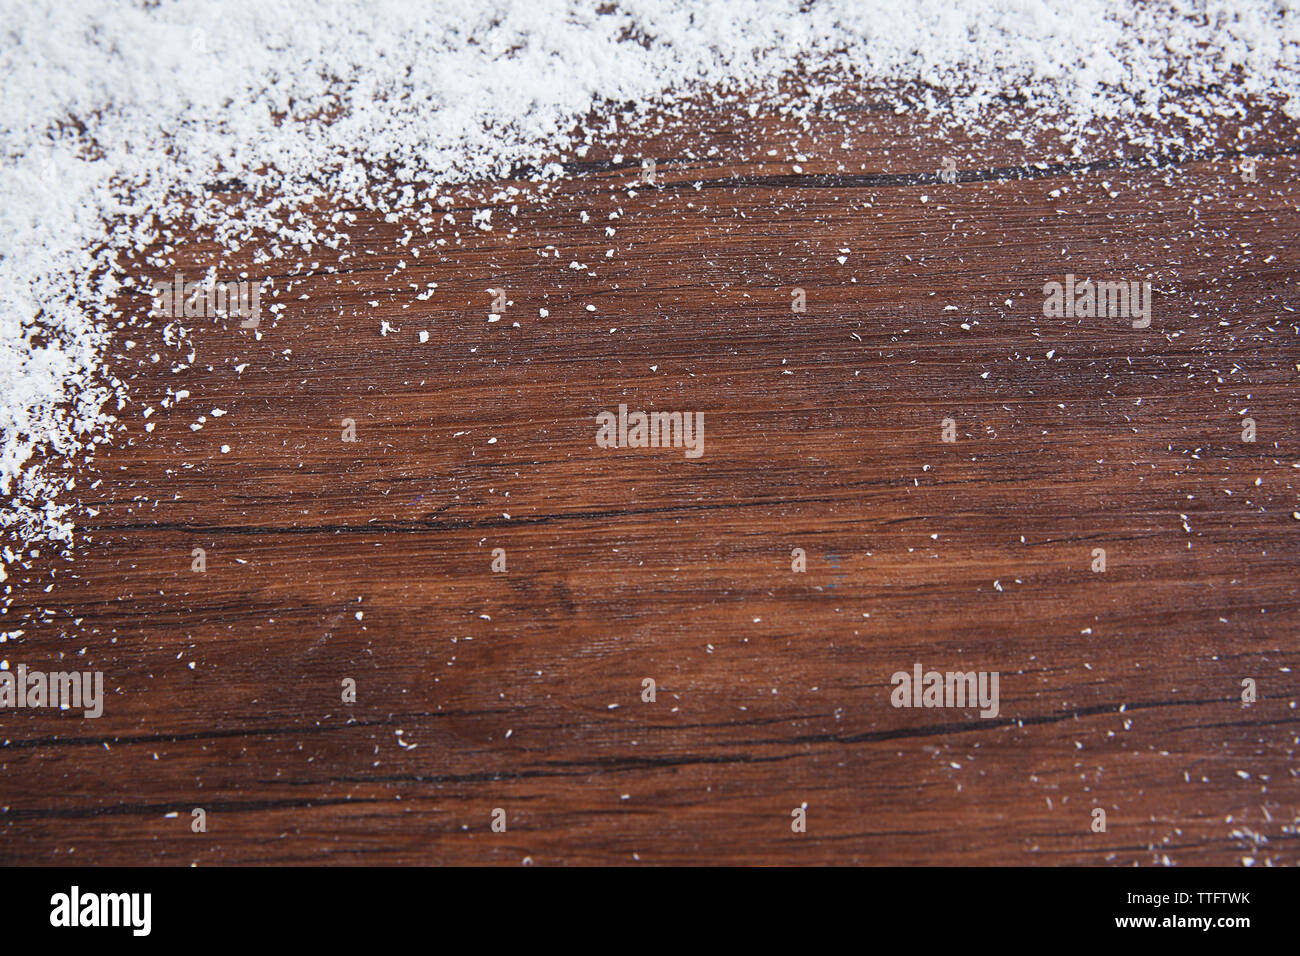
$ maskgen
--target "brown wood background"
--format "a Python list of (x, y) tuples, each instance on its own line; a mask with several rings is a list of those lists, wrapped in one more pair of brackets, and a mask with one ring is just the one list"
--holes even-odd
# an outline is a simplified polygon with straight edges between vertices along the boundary
[[(7, 863), (446, 863), (1293, 864), (1298, 862), (1298, 434), (1296, 127), (1257, 111), (1263, 130), (1193, 155), (1100, 144), (1074, 164), (1054, 163), (1055, 145), (1006, 135), (1047, 130), (1048, 120), (1016, 106), (993, 134), (956, 141), (883, 95), (864, 92), (799, 118), (700, 105), (669, 130), (614, 139), (566, 161), (570, 178), (494, 202), (490, 233), (469, 219), (503, 183), (466, 187), (449, 210), (457, 220), (425, 233), (358, 208), (347, 245), (259, 265), (252, 245), (231, 259), (200, 233), (174, 236), (174, 266), (140, 265), (144, 275), (274, 274), (283, 312), (255, 335), (228, 322), (191, 320), (194, 368), (173, 375), (178, 355), (134, 295), (110, 365), (134, 390), (113, 445), (79, 474), (83, 536), (70, 563), (45, 548), (10, 572), (9, 663), (104, 670), (109, 699), (100, 720), (29, 710), (0, 713), (0, 861)], [(1043, 319), (1042, 283), (1066, 273), (1153, 281), (1156, 317), (1147, 331), (1114, 319)], [(926, 668), (1000, 671), (1002, 713), (891, 708), (889, 676), (920, 661)], [(593, 416), (618, 407), (704, 412), (706, 454), (596, 449)], [(640, 155), (657, 158), (657, 186), (637, 185)], [(486, 321), (496, 287), (512, 301), (499, 324)], [(944, 156), (955, 157), (962, 182), (936, 181)], [(1256, 184), (1238, 174), (1240, 154), (1259, 156)], [(791, 808), (807, 803), (807, 833), (791, 832)], [(807, 290), (808, 313), (791, 313), (791, 288)], [(793, 547), (807, 549), (808, 573), (791, 573)], [(957, 420), (959, 442), (940, 441), (942, 418)], [(494, 547), (507, 550), (508, 573), (490, 573)], [(191, 833), (192, 808), (207, 810), (207, 833)], [(341, 703), (343, 678), (358, 681), (357, 703)], [(1245, 677), (1258, 681), (1259, 702), (1241, 703)], [(206, 548), (207, 572), (190, 571), (192, 548)], [(657, 702), (641, 702), (642, 678), (657, 680)], [(1107, 810), (1107, 832), (1091, 832), (1093, 807)], [(179, 387), (192, 394), (167, 410), (158, 401)], [(342, 419), (356, 420), (358, 442), (341, 441)], [(1107, 571), (1090, 571), (1094, 547), (1107, 550)], [(488, 827), (495, 807), (507, 810), (506, 833)], [(1258, 441), (1241, 441), (1245, 416), (1257, 420)]]

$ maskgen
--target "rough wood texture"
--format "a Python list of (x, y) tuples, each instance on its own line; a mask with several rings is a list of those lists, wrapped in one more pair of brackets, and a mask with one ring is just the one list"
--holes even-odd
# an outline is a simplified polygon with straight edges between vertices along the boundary
[[(12, 575), (10, 663), (102, 669), (110, 692), (100, 720), (28, 710), (0, 715), (0, 861), (8, 863), (1157, 863), (1297, 863), (1297, 485), (1297, 152), (1294, 126), (1272, 121), (1252, 184), (1239, 175), (1237, 139), (1200, 156), (1146, 155), (1116, 147), (1099, 162), (1037, 167), (1051, 151), (997, 134), (954, 145), (877, 93), (810, 122), (699, 107), (683, 131), (595, 147), (542, 202), (530, 190), (495, 207), (491, 233), (472, 228), (464, 201), (450, 225), (400, 245), (407, 228), (360, 210), (340, 273), (278, 283), (285, 311), (254, 334), (223, 322), (192, 321), (196, 367), (180, 374), (139, 300), (122, 299), (136, 326), (120, 337), (111, 365), (135, 384), (123, 431), (78, 482), (83, 500), (97, 509), (70, 565), (46, 549)], [(1068, 273), (1154, 282), (1155, 321), (1144, 331), (1115, 319), (1044, 319), (1042, 284)], [(914, 666), (1001, 672), (1001, 715), (890, 706), (890, 675)], [(619, 407), (704, 412), (706, 451), (597, 449), (594, 416)], [(216, 260), (215, 246), (198, 235), (176, 249), (176, 268), (196, 278)], [(280, 276), (340, 257), (324, 247), (273, 268)], [(657, 186), (638, 186), (639, 154), (657, 157)], [(498, 324), (486, 321), (495, 287), (512, 301)], [(934, 173), (954, 155), (963, 181), (943, 184)], [(807, 833), (791, 832), (791, 809), (807, 803)], [(1006, 128), (1042, 129), (1045, 120), (1020, 113)], [(207, 810), (208, 833), (191, 833), (193, 807)], [(806, 289), (807, 313), (791, 313), (791, 288)], [(158, 401), (176, 387), (192, 395), (166, 411)], [(1259, 701), (1243, 705), (1242, 678), (1257, 680)], [(807, 550), (807, 573), (791, 572), (791, 549)], [(491, 573), (492, 549), (506, 549), (508, 572)], [(340, 703), (345, 677), (357, 680), (358, 702)], [(495, 807), (507, 810), (508, 832), (489, 829)], [(1108, 831), (1092, 832), (1093, 807), (1107, 810)], [(206, 549), (207, 572), (190, 571), (194, 547)], [(1242, 441), (1242, 418), (1257, 420), (1257, 442)], [(355, 419), (358, 442), (341, 441), (342, 419)], [(657, 681), (657, 701), (641, 702), (644, 677)], [(948, 416), (959, 440), (940, 440)]]

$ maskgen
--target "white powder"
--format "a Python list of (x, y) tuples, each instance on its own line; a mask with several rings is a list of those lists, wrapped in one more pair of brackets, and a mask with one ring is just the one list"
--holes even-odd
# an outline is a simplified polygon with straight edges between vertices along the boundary
[[(230, 0), (143, 4), (89, 0), (1, 0), (5, 36), (0, 64), (0, 423), (0, 522), (22, 540), (71, 539), (69, 492), (64, 466), (85, 457), (126, 405), (124, 385), (103, 379), (98, 360), (115, 322), (111, 298), (132, 281), (117, 270), (118, 253), (155, 243), (163, 226), (204, 225), (229, 244), (259, 227), (279, 232), (282, 254), (335, 239), (332, 227), (291, 211), (317, 197), (408, 208), (431, 198), (404, 183), (438, 183), (504, 174), (518, 163), (537, 163), (573, 148), (576, 124), (602, 102), (631, 102), (648, 114), (704, 88), (746, 104), (776, 97), (775, 79), (795, 65), (805, 65), (827, 89), (848, 75), (872, 85), (908, 84), (938, 116), (969, 124), (1006, 94), (1024, 95), (1045, 120), (1069, 133), (1099, 119), (1139, 141), (1151, 135), (1142, 121), (1197, 105), (1191, 123), (1204, 125), (1249, 97), (1271, 99), (1293, 116), (1300, 115), (1300, 7), (1290, 0), (1129, 4), (1090, 0), (835, 0), (691, 4), (669, 0), (627, 0), (602, 6), (541, 0), (450, 3)], [(265, 198), (228, 209), (205, 192), (205, 183), (242, 182), (241, 196), (277, 194), (279, 219)], [(582, 130), (580, 140), (594, 143), (602, 130)]]

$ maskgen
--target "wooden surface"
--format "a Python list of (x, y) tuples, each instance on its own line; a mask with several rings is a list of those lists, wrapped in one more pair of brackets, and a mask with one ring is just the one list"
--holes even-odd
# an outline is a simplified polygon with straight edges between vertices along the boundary
[[(359, 209), (346, 246), (258, 265), (253, 245), (222, 261), (209, 236), (179, 234), (171, 264), (140, 265), (143, 275), (274, 274), (282, 313), (254, 334), (229, 322), (189, 321), (195, 366), (182, 372), (140, 296), (121, 296), (129, 320), (109, 363), (133, 388), (115, 443), (77, 476), (87, 515), (71, 563), (46, 548), (10, 573), (10, 666), (100, 668), (110, 693), (100, 720), (28, 710), (0, 714), (0, 863), (917, 864), (1300, 863), (1298, 537), (1297, 147), (1294, 125), (1265, 117), (1266, 132), (1189, 156), (1102, 145), (1072, 164), (1007, 132), (1044, 130), (1045, 119), (1016, 108), (993, 134), (953, 142), (881, 93), (862, 93), (808, 120), (700, 105), (677, 131), (611, 139), (565, 161), (571, 178), (494, 202), (490, 233), (469, 222), (502, 183), (467, 187), (428, 235)], [(1153, 281), (1156, 316), (1146, 331), (1112, 319), (1044, 319), (1042, 285), (1067, 273)], [(595, 415), (619, 407), (705, 413), (705, 455), (595, 447)], [(1001, 715), (890, 706), (891, 674), (923, 667), (1000, 672)], [(657, 158), (657, 185), (637, 185), (641, 154)], [(1242, 145), (1259, 158), (1256, 184), (1238, 174)], [(500, 323), (487, 322), (494, 287), (511, 299)], [(951, 154), (962, 181), (943, 184), (935, 174)], [(807, 833), (791, 832), (791, 809), (807, 804)], [(791, 549), (806, 549), (807, 573), (791, 572)], [(790, 311), (793, 287), (807, 291), (807, 313)], [(206, 809), (208, 832), (190, 832), (194, 807)], [(1259, 701), (1243, 705), (1242, 679), (1257, 681)], [(493, 548), (506, 549), (507, 573), (491, 572)], [(1242, 418), (1257, 420), (1257, 442), (1242, 442)], [(1106, 809), (1107, 832), (1092, 832), (1093, 807)], [(341, 441), (343, 418), (356, 420), (357, 443)], [(493, 808), (506, 810), (507, 832), (491, 832)], [(658, 682), (655, 703), (640, 700), (645, 677)], [(357, 681), (357, 703), (340, 701), (347, 677)], [(168, 409), (159, 400), (181, 387), (191, 395)], [(959, 440), (940, 441), (949, 416)]]

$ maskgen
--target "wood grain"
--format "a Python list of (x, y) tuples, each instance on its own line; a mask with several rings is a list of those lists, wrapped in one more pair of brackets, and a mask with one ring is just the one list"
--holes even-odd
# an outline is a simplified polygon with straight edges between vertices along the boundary
[[(466, 186), (449, 210), (457, 220), (424, 233), (358, 208), (349, 243), (259, 265), (251, 245), (222, 266), (276, 277), (280, 316), (254, 333), (227, 322), (190, 321), (195, 362), (181, 374), (145, 299), (128, 291), (110, 367), (133, 387), (114, 442), (76, 475), (85, 514), (70, 562), (45, 547), (11, 573), (9, 662), (103, 670), (110, 695), (100, 720), (28, 710), (0, 714), (0, 863), (898, 864), (1298, 863), (1298, 434), (1296, 127), (1258, 110), (1264, 133), (1193, 154), (1143, 152), (1099, 139), (1095, 155), (1058, 163), (1054, 146), (1006, 135), (1050, 125), (1015, 103), (994, 131), (957, 141), (873, 90), (798, 117), (700, 104), (664, 130), (599, 143), (548, 191), (520, 180)], [(1044, 319), (1042, 284), (1067, 274), (1151, 280), (1157, 292), (1151, 329), (1109, 319)], [(919, 662), (927, 668), (999, 671), (1001, 714), (891, 707), (890, 676)], [(619, 407), (704, 413), (706, 454), (595, 447), (595, 415)], [(196, 278), (221, 258), (211, 235), (178, 231), (170, 266), (139, 265), (158, 282), (177, 269)], [(511, 299), (500, 323), (487, 321), (494, 287)], [(656, 185), (637, 183), (641, 155), (657, 158)], [(948, 154), (962, 173), (954, 185), (935, 176)], [(1243, 182), (1238, 161), (1258, 156), (1258, 183)], [(791, 809), (807, 804), (807, 833), (791, 832)], [(470, 215), (491, 205), (491, 232), (472, 227)], [(208, 832), (190, 832), (193, 807), (207, 810)], [(1259, 701), (1242, 704), (1242, 679), (1258, 681)], [(791, 549), (806, 549), (807, 573), (791, 572)], [(506, 549), (507, 573), (491, 572), (492, 549)], [(807, 291), (807, 313), (790, 311), (794, 287)], [(1093, 807), (1107, 810), (1107, 832), (1091, 831)], [(358, 682), (357, 703), (340, 702), (346, 677)], [(207, 571), (190, 570), (194, 547), (206, 549)], [(1242, 441), (1242, 418), (1256, 419), (1257, 441)], [(355, 420), (358, 442), (341, 441), (343, 418)], [(489, 829), (496, 807), (507, 811), (506, 833)]]

